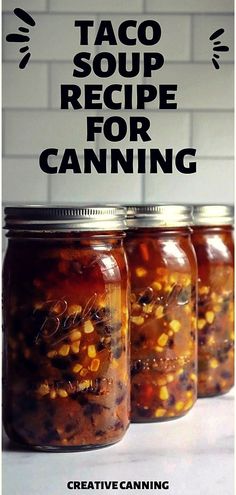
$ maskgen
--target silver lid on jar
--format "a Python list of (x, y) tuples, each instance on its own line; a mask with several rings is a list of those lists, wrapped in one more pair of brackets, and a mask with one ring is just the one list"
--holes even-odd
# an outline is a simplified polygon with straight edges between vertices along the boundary
[(126, 223), (125, 208), (120, 206), (84, 205), (74, 206), (56, 206), (32, 205), (8, 207), (5, 208), (5, 229), (17, 231), (57, 231), (121, 231), (127, 228)]
[(193, 205), (193, 225), (205, 225), (209, 226), (214, 225), (232, 225), (234, 218), (234, 209), (232, 205), (224, 205), (211, 204), (207, 205)]
[(187, 226), (191, 224), (192, 220), (191, 214), (192, 210), (191, 206), (187, 205), (169, 204), (161, 204), (157, 205), (131, 205), (127, 206), (127, 226), (130, 228), (134, 228), (171, 227), (178, 227)]

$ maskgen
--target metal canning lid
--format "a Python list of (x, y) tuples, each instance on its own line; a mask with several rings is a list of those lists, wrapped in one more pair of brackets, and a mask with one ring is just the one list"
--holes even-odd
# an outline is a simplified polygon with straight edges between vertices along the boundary
[(26, 205), (22, 206), (6, 207), (4, 211), (5, 213), (5, 229), (25, 231), (58, 231), (63, 230), (72, 231), (96, 231), (123, 230), (126, 228), (125, 213), (125, 208), (118, 206), (89, 205), (67, 206)]
[(193, 225), (232, 225), (234, 218), (234, 209), (232, 205), (224, 205), (211, 204), (207, 205), (193, 205)]
[(168, 204), (161, 204), (157, 205), (131, 205), (127, 206), (127, 224), (129, 228), (136, 228), (140, 227), (144, 228), (155, 227), (176, 227), (187, 226), (191, 224), (192, 220), (191, 211), (192, 213), (192, 207), (188, 205)]

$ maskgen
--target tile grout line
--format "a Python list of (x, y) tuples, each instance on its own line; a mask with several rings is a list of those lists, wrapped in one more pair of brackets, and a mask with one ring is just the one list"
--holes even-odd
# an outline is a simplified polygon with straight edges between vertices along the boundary
[(52, 105), (52, 93), (51, 89), (52, 81), (52, 65), (53, 64), (49, 63), (47, 65), (47, 81), (48, 87), (47, 98), (48, 110), (51, 110), (53, 108)]
[(2, 160), (5, 154), (5, 144), (6, 138), (5, 140), (6, 134), (6, 110), (4, 109), (2, 109)]
[(190, 147), (193, 147), (193, 127), (194, 113), (192, 110), (190, 113), (190, 120), (189, 124), (190, 134)]

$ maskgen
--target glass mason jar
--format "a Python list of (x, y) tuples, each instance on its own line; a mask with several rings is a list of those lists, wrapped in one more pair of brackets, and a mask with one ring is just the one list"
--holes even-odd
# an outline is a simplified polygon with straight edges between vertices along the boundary
[(4, 265), (4, 425), (10, 439), (26, 446), (44, 450), (77, 450), (101, 447), (115, 443), (122, 438), (129, 424), (129, 362), (128, 281), (127, 264), (123, 246), (125, 217), (123, 208), (89, 207), (43, 207), (6, 208), (6, 227), (9, 231), (9, 243)]
[(187, 413), (195, 402), (197, 395), (197, 352), (196, 329), (196, 293), (197, 271), (196, 259), (191, 240), (190, 230), (188, 226), (191, 220), (191, 207), (176, 205), (147, 205), (143, 206), (128, 207), (127, 220), (129, 229), (125, 243), (131, 277), (131, 418), (133, 422), (161, 421), (180, 417)]
[(234, 340), (234, 249), (232, 224), (233, 220), (233, 210), (232, 206), (216, 205), (196, 205), (193, 210), (194, 224), (192, 238), (197, 257), (199, 270), (198, 311), (198, 397), (207, 397), (225, 393), (234, 385), (234, 354), (233, 350)]

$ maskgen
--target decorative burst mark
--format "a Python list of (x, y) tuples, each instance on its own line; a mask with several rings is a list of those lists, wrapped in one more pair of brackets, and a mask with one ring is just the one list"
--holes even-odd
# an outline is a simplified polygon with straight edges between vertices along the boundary
[[(21, 32), (20, 33), (16, 33), (8, 34), (6, 37), (6, 41), (11, 42), (22, 43), (26, 42), (26, 43), (30, 41), (30, 36), (26, 34), (26, 33), (30, 33), (29, 28), (22, 26), (17, 29)], [(16, 8), (13, 13), (22, 21), (26, 24), (31, 27), (34, 27), (36, 24), (32, 16), (24, 10), (20, 8)], [(20, 69), (24, 69), (30, 60), (31, 54), (29, 51), (29, 47), (28, 45), (19, 49), (20, 54), (21, 53), (26, 53), (21, 61), (20, 60), (19, 67)], [(25, 34), (21, 34), (21, 33), (25, 33)]]
[(215, 53), (214, 52), (225, 52), (229, 51), (229, 47), (221, 44), (221, 41), (214, 41), (215, 39), (220, 37), (225, 31), (223, 28), (216, 30), (209, 38), (210, 41), (213, 41), (213, 52), (212, 62), (216, 70), (220, 69), (220, 66), (218, 61), (220, 58), (219, 54)]

